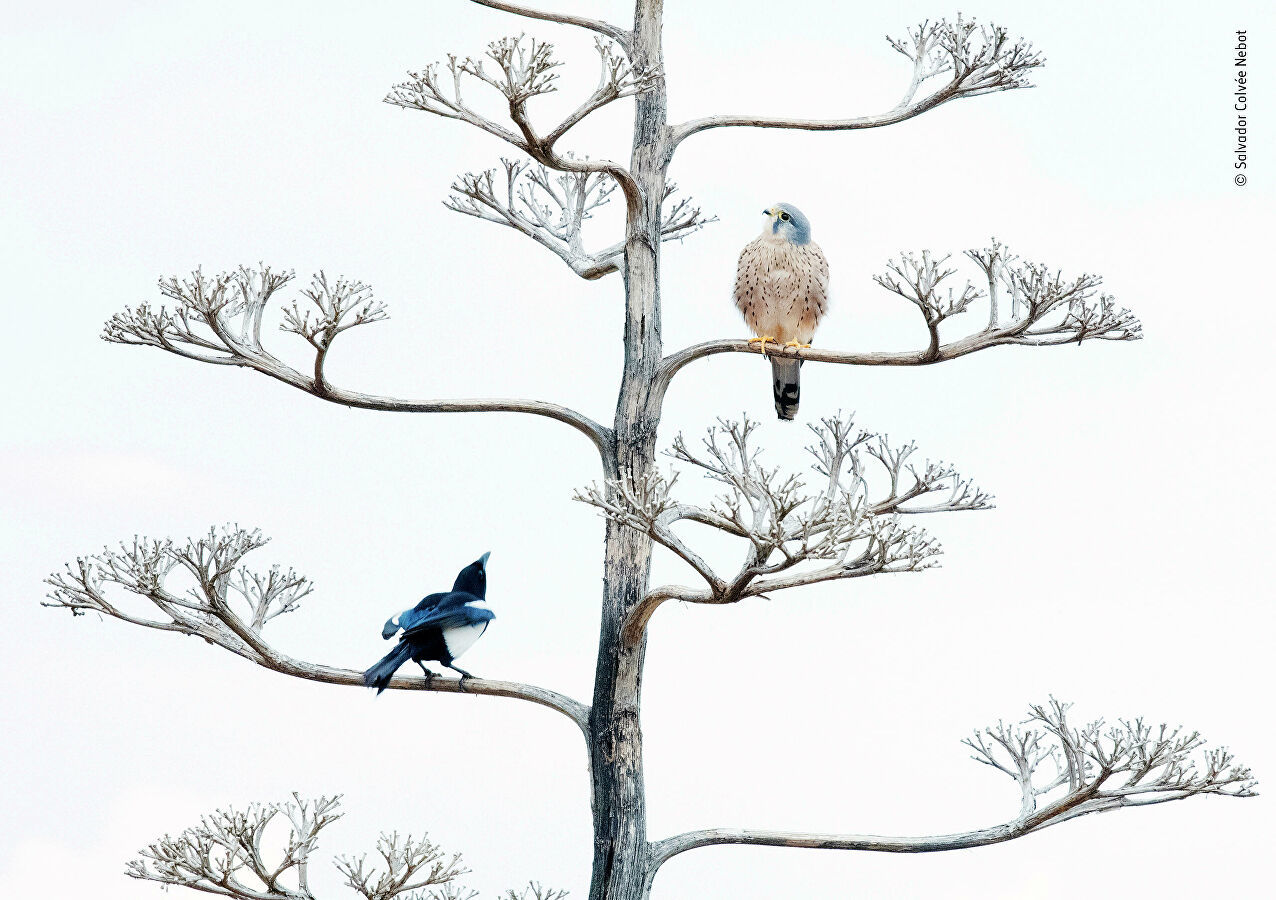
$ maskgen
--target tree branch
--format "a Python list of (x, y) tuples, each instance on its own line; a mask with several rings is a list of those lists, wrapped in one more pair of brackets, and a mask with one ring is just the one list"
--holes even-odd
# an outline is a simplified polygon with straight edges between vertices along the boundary
[[(1047, 705), (1032, 706), (1029, 718), (1018, 725), (997, 724), (964, 741), (974, 752), (974, 758), (1012, 777), (1021, 789), (1020, 815), (1006, 824), (962, 833), (923, 837), (818, 834), (730, 829), (707, 829), (688, 832), (651, 844), (651, 872), (675, 855), (692, 849), (719, 844), (735, 844), (908, 853), (935, 852), (981, 846), (1013, 839), (1080, 816), (1127, 806), (1147, 805), (1207, 794), (1236, 797), (1253, 797), (1256, 784), (1249, 769), (1238, 764), (1226, 748), (1208, 749), (1198, 734), (1162, 725), (1154, 729), (1138, 719), (1105, 729), (1102, 719), (1074, 729), (1067, 720), (1068, 705), (1052, 699)], [(1052, 768), (1040, 772), (1047, 761)]]
[[(852, 418), (839, 416), (810, 426), (817, 442), (809, 448), (819, 481), (810, 489), (802, 477), (763, 466), (751, 441), (758, 424), (747, 419), (739, 423), (722, 420), (708, 432), (701, 451), (692, 451), (680, 435), (668, 455), (726, 488), (707, 508), (672, 498), (678, 475), (667, 477), (657, 472), (622, 477), (578, 491), (574, 498), (595, 507), (608, 519), (646, 534), (689, 564), (705, 581), (705, 589), (668, 585), (651, 590), (627, 617), (623, 637), (630, 645), (639, 640), (655, 608), (670, 599), (709, 604), (726, 604), (799, 586), (876, 574), (919, 571), (932, 565), (941, 548), (923, 529), (902, 525), (902, 515), (990, 508), (992, 498), (943, 462), (914, 463), (915, 445), (894, 446), (885, 438), (855, 429)], [(724, 577), (673, 531), (683, 520), (713, 528), (747, 542), (736, 574)], [(874, 462), (881, 471), (884, 487), (871, 496), (867, 466)], [(922, 498), (943, 498), (927, 505)]]
[[(140, 626), (196, 636), (270, 670), (316, 682), (364, 687), (362, 672), (297, 660), (275, 649), (261, 637), (264, 625), (279, 615), (294, 611), (302, 598), (311, 592), (311, 583), (291, 570), (282, 573), (276, 566), (263, 576), (241, 565), (242, 557), (268, 543), (259, 531), (232, 526), (210, 532), (180, 548), (172, 542), (138, 538), (116, 549), (106, 548), (99, 554), (80, 558), (45, 580), (52, 588), (45, 606), (68, 609), (76, 616), (92, 611)], [(388, 687), (404, 690), (420, 690), (515, 698), (550, 708), (568, 717), (588, 736), (588, 707), (564, 695), (530, 685), (478, 678), (454, 679), (395, 676)], [(106, 587), (112, 584), (144, 599), (160, 614), (158, 618), (127, 612), (106, 597)], [(183, 594), (167, 587), (174, 570), (183, 570), (194, 584)]]
[[(126, 873), (131, 877), (241, 900), (316, 900), (308, 884), (308, 869), (322, 830), (340, 818), (340, 795), (307, 801), (294, 792), (289, 802), (251, 805), (243, 812), (230, 809), (214, 811), (175, 837), (168, 834), (139, 852), (139, 857), (127, 864)], [(367, 900), (473, 900), (479, 893), (462, 887), (456, 880), (469, 872), (458, 853), (448, 855), (424, 833), (420, 838), (382, 832), (374, 853), (380, 860), (370, 863), (367, 854), (354, 857), (339, 856), (333, 861), (346, 886)], [(563, 900), (567, 892), (543, 888), (539, 883), (530, 882), (522, 892), (506, 891), (505, 900)], [(268, 862), (264, 842), (274, 822), (286, 823), (289, 829), (277, 862)]]
[(234, 272), (207, 277), (198, 269), (187, 279), (160, 279), (160, 294), (173, 305), (154, 307), (147, 303), (127, 308), (106, 322), (102, 338), (108, 342), (156, 347), (177, 355), (209, 363), (250, 368), (327, 401), (351, 407), (384, 411), (434, 413), (483, 412), (513, 412), (537, 415), (566, 423), (587, 436), (602, 455), (605, 467), (613, 451), (610, 430), (570, 408), (542, 401), (515, 399), (406, 400), (345, 390), (332, 385), (323, 372), (334, 338), (351, 328), (387, 319), (384, 304), (373, 300), (370, 287), (343, 279), (332, 282), (320, 271), (302, 293), (308, 304), (295, 303), (284, 309), (281, 330), (300, 335), (316, 352), (312, 376), (304, 375), (267, 351), (260, 342), (264, 308), (275, 292), (294, 278), (292, 272), (275, 273), (268, 267), (257, 269), (242, 266)]
[[(909, 253), (887, 263), (887, 272), (874, 278), (878, 284), (912, 304), (921, 312), (927, 332), (927, 348), (915, 351), (858, 353), (818, 348), (765, 347), (743, 340), (717, 340), (694, 345), (662, 359), (655, 390), (665, 392), (674, 375), (693, 360), (721, 353), (734, 352), (793, 355), (806, 361), (878, 366), (914, 366), (946, 361), (988, 348), (1005, 345), (1050, 346), (1094, 340), (1139, 340), (1143, 336), (1141, 322), (1127, 309), (1118, 306), (1111, 295), (1097, 293), (1103, 279), (1088, 273), (1069, 279), (1042, 263), (1022, 263), (994, 238), (993, 247), (965, 252), (983, 272), (990, 283), (987, 293), (968, 283), (958, 291), (941, 289), (941, 283), (958, 271), (947, 264), (948, 256), (936, 259), (926, 250), (919, 257)], [(988, 298), (991, 323), (984, 330), (947, 343), (942, 342), (940, 324), (969, 310), (974, 302)], [(997, 305), (998, 287), (1012, 298), (1008, 318)]]
[[(445, 853), (425, 835), (418, 839), (393, 832), (379, 836), (376, 850), (384, 868), (368, 864), (366, 855), (356, 858), (338, 857), (336, 867), (346, 880), (346, 884), (369, 900), (389, 900), (414, 891), (413, 897), (425, 898), (424, 889), (449, 885), (469, 870), (461, 865), (461, 853), (453, 854), (449, 860)], [(478, 895), (474, 890), (460, 894), (466, 900)], [(431, 891), (431, 897), (438, 897), (437, 893)]]
[[(583, 225), (596, 209), (608, 203), (616, 183), (601, 173), (569, 172), (553, 175), (545, 165), (501, 158), (503, 177), (493, 168), (478, 174), (466, 173), (455, 179), (445, 206), (457, 212), (511, 228), (527, 236), (556, 254), (579, 276), (590, 281), (619, 270), (624, 255), (625, 243), (618, 243), (596, 253), (589, 253), (583, 247)], [(717, 218), (705, 216), (689, 198), (671, 199), (677, 187), (669, 182), (665, 192), (661, 231), (661, 241), (681, 240)]]
[(632, 54), (632, 34), (628, 31), (599, 20), (594, 20), (579, 16), (532, 9), (521, 5), (493, 0), (470, 0), (479, 5), (529, 18), (576, 26), (594, 31), (605, 36), (622, 47), (628, 54)]
[[(558, 153), (554, 145), (567, 131), (592, 112), (612, 102), (647, 90), (662, 77), (658, 71), (638, 71), (610, 50), (606, 42), (597, 43), (603, 73), (598, 88), (563, 122), (542, 135), (532, 124), (526, 103), (532, 98), (556, 91), (557, 74), (552, 71), (561, 64), (552, 58), (553, 45), (532, 39), (525, 43), (522, 35), (491, 42), (483, 59), (449, 57), (446, 68), (449, 77), (444, 83), (438, 63), (409, 74), (409, 80), (394, 86), (384, 99), (389, 104), (463, 121), (512, 144), (543, 165), (559, 171), (587, 174), (602, 173), (614, 178), (624, 194), (630, 215), (635, 215), (642, 206), (642, 193), (629, 170), (612, 161), (583, 159)], [(465, 102), (462, 89), (467, 79), (484, 83), (505, 97), (513, 130), (482, 115)], [(498, 71), (494, 73), (485, 68), (485, 62), (494, 63)]]
[[(133, 878), (184, 887), (241, 900), (315, 900), (308, 886), (307, 867), (310, 855), (316, 848), (320, 830), (340, 818), (338, 795), (304, 802), (295, 792), (291, 801), (266, 805), (252, 804), (243, 813), (230, 808), (202, 817), (199, 824), (175, 836), (167, 835), (139, 852), (139, 857), (127, 864), (126, 874)], [(268, 827), (277, 819), (287, 820), (290, 827), (279, 862), (268, 865), (262, 845)], [(288, 873), (295, 887), (284, 884), (281, 880)]]
[[(982, 26), (959, 15), (955, 21), (924, 22), (901, 39), (886, 38), (893, 48), (913, 62), (913, 72), (909, 85), (898, 104), (886, 113), (854, 118), (825, 120), (747, 115), (718, 115), (692, 120), (675, 127), (671, 139), (671, 150), (687, 137), (709, 129), (723, 127), (751, 127), (830, 131), (851, 130), (878, 127), (905, 121), (948, 101), (1000, 91), (1031, 87), (1028, 78), (1032, 70), (1044, 65), (1045, 59), (1024, 40), (1010, 41), (1006, 30), (994, 24)], [(943, 73), (950, 73), (947, 82), (930, 94), (915, 100), (919, 88)]]

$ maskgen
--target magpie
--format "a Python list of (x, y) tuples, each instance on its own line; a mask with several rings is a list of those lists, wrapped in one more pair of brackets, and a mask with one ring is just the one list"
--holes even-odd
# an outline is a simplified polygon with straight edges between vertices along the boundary
[(402, 630), (397, 647), (363, 673), (364, 685), (376, 688), (378, 694), (388, 687), (391, 677), (405, 662), (412, 660), (420, 666), (427, 680), (437, 675), (425, 666), (425, 661), (435, 661), (461, 674), (462, 687), (470, 673), (454, 665), (454, 661), (484, 633), (494, 614), (484, 607), (486, 587), (486, 566), (490, 551), (460, 571), (450, 592), (430, 594), (412, 608), (387, 620), (381, 632), (386, 641)]

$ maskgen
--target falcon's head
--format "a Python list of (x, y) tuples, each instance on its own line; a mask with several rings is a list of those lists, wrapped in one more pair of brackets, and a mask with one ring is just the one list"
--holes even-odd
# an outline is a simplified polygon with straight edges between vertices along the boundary
[(801, 245), (809, 243), (811, 239), (810, 222), (803, 213), (791, 204), (779, 203), (763, 211), (769, 218), (767, 232), (795, 244)]

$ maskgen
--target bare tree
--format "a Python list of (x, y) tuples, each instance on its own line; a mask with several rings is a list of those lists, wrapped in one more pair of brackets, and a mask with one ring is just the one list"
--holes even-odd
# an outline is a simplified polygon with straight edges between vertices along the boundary
[[(495, 0), (472, 1), (516, 16), (590, 30), (598, 36), (599, 85), (561, 122), (534, 122), (530, 101), (557, 89), (553, 46), (521, 35), (494, 41), (481, 56), (426, 66), (392, 89), (385, 102), (469, 124), (503, 140), (529, 158), (457, 178), (447, 205), (458, 212), (515, 229), (555, 253), (583, 279), (623, 275), (625, 358), (617, 402), (610, 426), (555, 403), (527, 399), (405, 400), (347, 390), (328, 381), (324, 364), (338, 334), (387, 316), (365, 285), (318, 275), (283, 312), (281, 329), (299, 336), (314, 350), (313, 371), (296, 370), (266, 348), (261, 330), (266, 305), (294, 276), (265, 268), (161, 280), (162, 305), (129, 308), (106, 323), (106, 341), (152, 346), (202, 362), (251, 368), (331, 403), (402, 412), (518, 412), (559, 420), (587, 436), (599, 454), (602, 480), (577, 495), (606, 516), (602, 621), (592, 702), (587, 704), (539, 687), (482, 679), (466, 680), (466, 692), (523, 699), (559, 711), (582, 731), (590, 761), (594, 852), (590, 900), (642, 900), (666, 859), (699, 846), (728, 843), (907, 852), (947, 850), (1008, 840), (1089, 813), (1207, 794), (1250, 797), (1254, 781), (1226, 750), (1205, 750), (1198, 735), (1134, 721), (1073, 726), (1062, 702), (1033, 707), (1026, 721), (977, 731), (967, 742), (976, 759), (1012, 777), (1021, 789), (1021, 809), (1004, 824), (970, 833), (916, 838), (710, 830), (648, 840), (639, 701), (648, 621), (665, 600), (724, 605), (818, 582), (925, 570), (940, 551), (936, 541), (911, 523), (915, 515), (985, 509), (992, 498), (946, 464), (919, 459), (916, 449), (859, 431), (848, 416), (828, 417), (812, 428), (813, 477), (764, 466), (751, 422), (719, 422), (698, 446), (679, 437), (668, 452), (676, 469), (703, 473), (721, 492), (703, 506), (676, 498), (677, 477), (656, 465), (662, 402), (673, 377), (690, 362), (719, 353), (792, 353), (807, 361), (860, 365), (929, 365), (1002, 345), (1039, 346), (1141, 337), (1138, 319), (1100, 291), (1101, 279), (1019, 260), (998, 242), (966, 252), (973, 281), (961, 282), (951, 257), (909, 252), (888, 263), (877, 283), (918, 309), (925, 328), (919, 350), (893, 353), (761, 347), (741, 339), (711, 341), (666, 354), (661, 341), (659, 261), (663, 242), (688, 236), (709, 221), (689, 199), (676, 200), (667, 170), (681, 142), (710, 128), (749, 127), (821, 131), (873, 128), (904, 121), (950, 101), (1025, 87), (1044, 59), (1029, 43), (970, 19), (928, 21), (889, 42), (911, 68), (899, 103), (881, 114), (824, 120), (721, 114), (669, 124), (661, 43), (663, 0), (636, 0), (632, 28)], [(331, 684), (360, 685), (359, 672), (295, 659), (267, 643), (263, 630), (273, 618), (295, 610), (311, 585), (292, 571), (254, 572), (242, 560), (265, 541), (258, 532), (231, 527), (183, 544), (142, 539), (80, 559), (51, 578), (50, 605), (100, 612), (143, 627), (192, 634), (270, 670)], [(152, 846), (129, 871), (135, 876), (246, 897), (305, 896), (304, 865), (328, 802), (298, 804), (245, 814), (219, 813), (191, 831)], [(451, 891), (435, 883), (433, 846), (388, 838), (380, 849), (385, 872), (350, 860), (340, 864), (351, 885), (371, 899), (411, 890)], [(598, 109), (627, 97), (634, 102), (633, 150), (627, 165), (559, 149), (570, 129)], [(739, 569), (719, 572), (692, 546), (691, 525), (716, 529), (740, 541)], [(621, 239), (586, 250), (585, 222), (617, 189), (626, 207)], [(295, 823), (283, 862), (262, 863), (252, 837), (262, 822), (282, 811)], [(686, 562), (697, 585), (649, 585), (650, 557), (658, 545)], [(459, 692), (460, 681), (399, 675), (390, 684), (397, 689)], [(489, 119), (467, 100), (472, 88), (504, 98), (509, 121)], [(986, 303), (988, 325), (953, 337), (950, 321)], [(134, 611), (107, 596), (116, 589), (145, 598), (146, 611)], [(262, 886), (231, 887), (245, 870)], [(276, 887), (285, 872), (295, 873), (297, 888)]]

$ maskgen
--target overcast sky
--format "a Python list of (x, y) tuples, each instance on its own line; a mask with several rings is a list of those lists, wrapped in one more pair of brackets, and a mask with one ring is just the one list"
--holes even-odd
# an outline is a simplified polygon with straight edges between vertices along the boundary
[[(447, 849), (463, 850), (484, 897), (533, 878), (585, 897), (589, 873), (589, 790), (581, 739), (560, 715), (516, 701), (329, 688), (277, 676), (197, 641), (39, 607), (43, 578), (67, 560), (138, 533), (183, 538), (229, 521), (260, 527), (275, 540), (248, 561), (293, 565), (317, 583), (300, 611), (271, 625), (274, 643), (299, 658), (363, 669), (385, 651), (379, 624), (491, 549), (489, 602), (499, 618), (463, 662), (470, 670), (589, 698), (597, 638), (602, 524), (570, 494), (600, 475), (588, 441), (554, 421), (514, 416), (399, 416), (338, 408), (251, 373), (100, 342), (100, 323), (127, 304), (158, 299), (156, 277), (258, 262), (369, 281), (392, 317), (339, 340), (328, 373), (347, 388), (412, 398), (507, 395), (553, 400), (609, 421), (622, 357), (620, 279), (582, 283), (548, 252), (511, 232), (445, 211), (440, 202), (455, 173), (489, 167), (512, 149), (465, 126), (378, 102), (404, 71), (524, 29), (559, 45), (564, 90), (534, 107), (546, 123), (592, 86), (596, 67), (588, 35), (456, 3), (7, 3), (0, 45), (0, 240), (6, 313), (2, 478), (0, 896), (158, 898), (121, 872), (137, 848), (219, 806), (341, 792), (349, 815), (323, 835), (322, 855), (370, 850), (379, 829), (426, 830)], [(927, 521), (946, 549), (942, 567), (922, 574), (847, 582), (723, 608), (665, 606), (652, 623), (643, 700), (651, 837), (709, 825), (919, 835), (991, 826), (1014, 817), (1019, 797), (1010, 780), (969, 760), (960, 737), (1056, 694), (1081, 718), (1139, 716), (1198, 729), (1268, 778), (1276, 777), (1270, 566), (1273, 174), (1271, 17), (1253, 4), (988, 2), (962, 8), (1033, 40), (1049, 57), (1035, 89), (959, 101), (892, 128), (841, 134), (716, 130), (687, 141), (670, 174), (720, 221), (664, 254), (664, 335), (667, 348), (746, 333), (729, 298), (736, 256), (778, 200), (803, 208), (832, 266), (832, 304), (818, 343), (849, 350), (906, 349), (925, 341), (915, 311), (870, 281), (901, 248), (959, 254), (995, 235), (1024, 257), (1094, 273), (1146, 322), (1145, 342), (994, 350), (928, 369), (805, 366), (799, 423), (774, 421), (767, 370), (755, 356), (721, 355), (686, 368), (669, 393), (661, 441), (747, 411), (774, 464), (803, 467), (804, 423), (837, 410), (958, 466), (997, 496), (997, 509)], [(752, 848), (705, 848), (671, 861), (655, 882), (656, 900), (891, 898), (1255, 897), (1269, 890), (1272, 802), (1207, 798), (1091, 817), (996, 847), (918, 857)], [(881, 37), (956, 9), (940, 3), (668, 2), (665, 30), (671, 120), (726, 111), (844, 117), (889, 109), (908, 80), (908, 66)], [(1256, 49), (1249, 185), (1233, 185), (1232, 47), (1241, 27)], [(630, 111), (621, 104), (571, 134), (576, 153), (626, 157)], [(626, 1), (569, 0), (574, 11), (625, 21)], [(270, 331), (276, 352), (303, 364), (301, 340)], [(596, 247), (617, 239), (616, 208), (588, 236)], [(325, 863), (315, 877), (328, 896), (349, 896)], [(653, 577), (683, 580), (686, 573), (661, 556)]]

